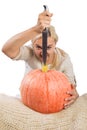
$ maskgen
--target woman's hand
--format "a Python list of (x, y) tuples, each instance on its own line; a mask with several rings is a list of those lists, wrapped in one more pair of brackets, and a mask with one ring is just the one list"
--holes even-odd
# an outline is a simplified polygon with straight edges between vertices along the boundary
[(51, 20), (51, 16), (52, 18), (53, 14), (46, 10), (46, 11), (43, 12), (39, 14), (37, 24), (38, 25), (40, 30), (38, 31), (42, 32), (45, 28), (50, 26)]
[(72, 90), (66, 93), (71, 96), (65, 99), (66, 103), (64, 105), (64, 109), (65, 109), (74, 103), (79, 96), (78, 91), (77, 93), (76, 87), (71, 84)]

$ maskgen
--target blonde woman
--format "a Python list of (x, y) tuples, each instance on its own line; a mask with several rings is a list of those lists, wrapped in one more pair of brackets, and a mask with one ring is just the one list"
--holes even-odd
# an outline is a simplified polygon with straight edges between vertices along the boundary
[[(51, 19), (53, 15), (53, 14), (46, 10), (46, 11), (43, 12), (39, 14), (37, 24), (33, 27), (26, 30), (17, 34), (9, 39), (4, 45), (2, 49), (3, 53), (4, 53), (9, 57), (14, 60), (24, 60), (25, 62), (25, 74), (29, 72), (30, 70), (38, 68), (41, 68), (43, 62), (42, 53), (42, 32), (47, 26), (48, 30), (48, 33), (47, 50), (47, 62), (49, 69), (55, 69), (64, 73), (67, 77), (71, 83), (72, 87), (75, 88), (71, 91), (66, 93), (72, 96), (66, 99), (64, 99), (68, 101), (68, 103), (66, 104), (64, 104), (64, 108), (66, 108), (70, 106), (71, 104), (75, 102), (75, 101), (78, 97), (79, 96), (77, 91), (76, 88), (76, 82), (72, 64), (69, 56), (66, 52), (61, 49), (59, 49), (56, 45), (58, 41), (58, 37), (56, 33), (55, 29), (52, 25), (51, 27)], [(30, 41), (31, 39), (31, 45), (26, 45), (25, 46), (26, 42)]]

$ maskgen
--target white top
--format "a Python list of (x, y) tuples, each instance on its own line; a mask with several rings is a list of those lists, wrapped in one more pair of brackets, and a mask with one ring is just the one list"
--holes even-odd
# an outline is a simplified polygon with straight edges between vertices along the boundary
[[(73, 66), (70, 59), (69, 55), (61, 49), (60, 48), (56, 48), (56, 51), (58, 59), (58, 63), (56, 67), (55, 68), (56, 70), (64, 73), (72, 84), (76, 86), (76, 82), (75, 77), (73, 70)], [(20, 50), (19, 54), (12, 60), (24, 60), (25, 62), (25, 74), (26, 74), (30, 71), (34, 69), (39, 69), (37, 68), (41, 69), (42, 65), (41, 63), (37, 58), (33, 52), (32, 46), (22, 46), (20, 49)], [(50, 68), (50, 65), (47, 66)]]

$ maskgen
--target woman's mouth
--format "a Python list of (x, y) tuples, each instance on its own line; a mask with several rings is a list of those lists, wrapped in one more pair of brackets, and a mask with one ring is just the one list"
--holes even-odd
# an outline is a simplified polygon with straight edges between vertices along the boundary
[[(40, 55), (40, 60), (43, 61), (43, 55)], [(46, 60), (48, 56), (47, 54), (46, 58)]]

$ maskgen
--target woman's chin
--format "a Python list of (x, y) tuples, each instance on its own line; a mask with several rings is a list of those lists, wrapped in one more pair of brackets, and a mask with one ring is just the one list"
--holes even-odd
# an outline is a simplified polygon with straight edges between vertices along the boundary
[[(42, 64), (43, 62), (43, 58), (41, 56), (39, 59)], [(48, 63), (48, 57), (46, 60), (46, 63)]]

